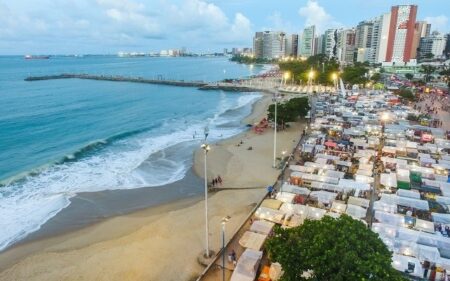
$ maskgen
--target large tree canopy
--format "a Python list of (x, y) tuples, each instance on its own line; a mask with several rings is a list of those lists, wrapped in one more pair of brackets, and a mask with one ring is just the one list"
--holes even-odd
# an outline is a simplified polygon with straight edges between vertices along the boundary
[[(337, 219), (327, 216), (319, 220), (306, 220), (304, 224), (298, 227), (287, 229), (276, 228), (274, 236), (267, 241), (267, 247), (270, 259), (280, 263), (284, 271), (282, 281), (297, 281), (302, 280), (327, 281), (362, 280), (389, 281), (406, 280), (391, 265), (391, 254), (378, 235), (370, 230), (361, 222), (353, 219), (345, 214)], [(308, 280), (301, 275), (308, 270), (313, 274)]]
[[(299, 117), (303, 117), (307, 114), (310, 109), (310, 104), (309, 106), (308, 98), (304, 97), (300, 97), (298, 98), (293, 98), (286, 102), (277, 104), (277, 123), (280, 124), (287, 122), (292, 122), (297, 121)], [(270, 104), (268, 111), (269, 112), (268, 117), (269, 120), (274, 120), (275, 104)]]
[(353, 66), (348, 66), (344, 68), (344, 70), (342, 74), (342, 78), (345, 83), (354, 84), (365, 84), (368, 80), (366, 76), (368, 72), (368, 68), (367, 64), (363, 63), (356, 62)]

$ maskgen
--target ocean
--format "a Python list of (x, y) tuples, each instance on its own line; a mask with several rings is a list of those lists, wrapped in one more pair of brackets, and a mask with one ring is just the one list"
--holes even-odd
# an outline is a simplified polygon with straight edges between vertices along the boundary
[(203, 142), (205, 126), (209, 128), (208, 142), (212, 142), (238, 134), (247, 128), (240, 121), (251, 112), (252, 104), (262, 96), (257, 93), (228, 93), (220, 91), (203, 91), (191, 88), (131, 83), (71, 79), (25, 82), (24, 77), (65, 73), (80, 73), (131, 76), (168, 79), (216, 81), (226, 78), (238, 78), (256, 74), (264, 70), (262, 66), (249, 66), (232, 63), (225, 58), (119, 58), (114, 56), (56, 57), (46, 60), (25, 60), (21, 57), (0, 57), (0, 230), (0, 251), (39, 229), (50, 219), (70, 205), (70, 199), (79, 193), (159, 187), (181, 180), (192, 166), (193, 151)]

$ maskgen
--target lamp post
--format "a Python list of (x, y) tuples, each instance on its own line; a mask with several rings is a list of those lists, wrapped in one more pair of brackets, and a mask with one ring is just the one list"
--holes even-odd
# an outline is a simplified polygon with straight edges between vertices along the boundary
[(221, 222), (222, 228), (222, 281), (225, 281), (225, 228), (226, 224), (229, 220), (232, 217), (228, 216), (225, 216), (227, 217), (222, 218)]
[(312, 81), (314, 77), (314, 71), (311, 67), (311, 69), (308, 74), (308, 83), (310, 88), (312, 88)]
[(337, 81), (338, 77), (337, 73), (333, 73), (332, 75), (332, 79), (334, 84), (335, 89), (337, 92)]
[(205, 202), (205, 237), (206, 241), (205, 242), (206, 244), (205, 257), (208, 258), (210, 257), (209, 244), (209, 232), (208, 211), (208, 196), (207, 175), (207, 153), (209, 152), (210, 148), (210, 147), (206, 142), (207, 137), (209, 133), (209, 131), (208, 127), (205, 127), (204, 131), (205, 139), (205, 143), (201, 145), (201, 147), (204, 151), (204, 180)]

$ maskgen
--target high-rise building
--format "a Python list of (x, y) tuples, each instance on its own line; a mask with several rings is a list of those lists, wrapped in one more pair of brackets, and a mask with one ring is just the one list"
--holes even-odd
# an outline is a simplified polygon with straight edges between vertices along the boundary
[(348, 29), (344, 30), (340, 30), (338, 33), (337, 51), (338, 59), (341, 64), (349, 64), (353, 62), (354, 60), (355, 44), (356, 30), (354, 29)]
[(446, 36), (442, 35), (437, 32), (433, 32), (430, 36), (421, 38), (420, 42), (419, 49), (420, 58), (425, 58), (432, 55), (433, 58), (438, 58), (443, 56), (444, 55), (444, 51), (446, 47), (447, 40)]
[(284, 57), (285, 53), (285, 33), (281, 32), (269, 31), (265, 31), (263, 34), (263, 58), (268, 59), (276, 59)]
[(420, 21), (416, 22), (414, 31), (412, 47), (411, 48), (411, 58), (417, 58), (420, 44), (421, 38), (428, 37), (430, 36), (430, 33), (431, 25), (424, 21)]
[(356, 60), (359, 62), (364, 62), (369, 60), (369, 57), (372, 39), (373, 26), (373, 22), (371, 21), (362, 21), (357, 25), (356, 30), (355, 47), (357, 52), (357, 56)]
[(286, 37), (286, 50), (285, 55), (288, 56), (292, 56), (296, 57), (298, 53), (298, 34), (292, 34), (287, 36)]
[(378, 43), (376, 53), (376, 60), (375, 58), (376, 63), (381, 63), (385, 61), (386, 60), (386, 56), (388, 43), (390, 22), (391, 18), (391, 14), (390, 13), (386, 13), (380, 16), (380, 29), (378, 33)]
[(337, 34), (338, 34), (337, 29), (329, 29), (325, 31), (324, 36), (324, 54), (328, 56), (329, 58), (333, 58), (333, 57), (337, 58), (337, 43), (338, 39)]
[(450, 33), (446, 35), (447, 40), (446, 42), (446, 46), (444, 51), (444, 55), (445, 55), (447, 59), (450, 58)]
[(315, 41), (315, 27), (314, 25), (312, 26), (306, 27), (303, 31), (301, 36), (299, 48), (299, 53), (298, 51), (299, 56), (308, 57), (314, 55), (314, 51), (315, 45), (314, 47)]
[(253, 55), (257, 58), (263, 58), (263, 32), (256, 32), (254, 37), (253, 40)]
[(387, 48), (386, 57), (386, 62), (409, 62), (413, 57), (412, 51), (415, 28), (416, 21), (417, 7), (416, 5), (400, 5), (391, 7), (391, 16)]

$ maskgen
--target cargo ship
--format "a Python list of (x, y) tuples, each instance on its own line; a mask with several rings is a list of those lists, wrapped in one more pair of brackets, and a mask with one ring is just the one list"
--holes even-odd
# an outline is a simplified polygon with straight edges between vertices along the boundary
[(49, 59), (50, 57), (51, 56), (45, 55), (34, 56), (32, 55), (25, 55), (25, 57), (23, 58), (28, 59)]

